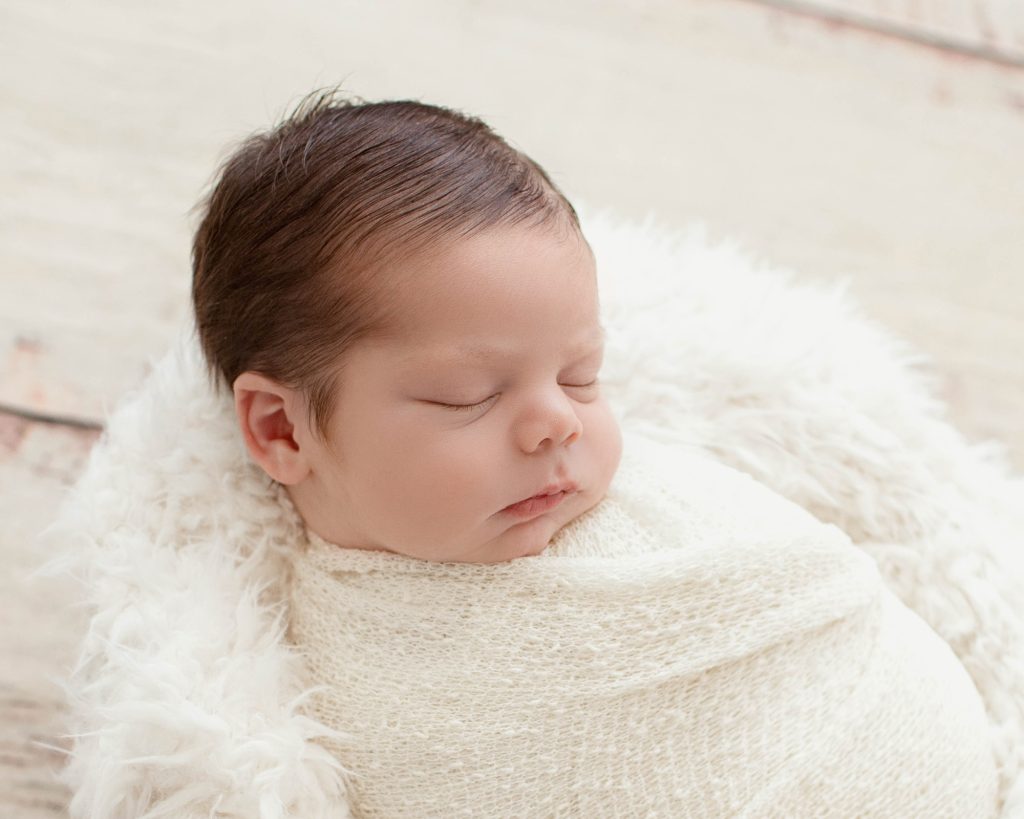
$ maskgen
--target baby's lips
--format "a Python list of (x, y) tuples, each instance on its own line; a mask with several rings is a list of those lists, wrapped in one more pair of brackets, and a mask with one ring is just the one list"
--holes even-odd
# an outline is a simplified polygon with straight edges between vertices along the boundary
[(552, 482), (533, 494), (515, 501), (504, 508), (507, 509), (518, 504), (535, 498), (564, 492), (567, 494), (577, 491), (578, 488), (575, 482), (567, 480)]

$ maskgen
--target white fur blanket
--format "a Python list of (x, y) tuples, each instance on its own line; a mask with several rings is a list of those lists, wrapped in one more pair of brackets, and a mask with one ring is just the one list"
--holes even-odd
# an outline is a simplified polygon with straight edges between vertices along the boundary
[(495, 564), (429, 562), (387, 552), (339, 549), (309, 531), (310, 544), (295, 561), (290, 634), (307, 659), (310, 681), (324, 687), (313, 696), (313, 714), (341, 735), (326, 743), (350, 772), (347, 795), (356, 815), (370, 819), (495, 816), (815, 817), (819, 816), (993, 818), (996, 814), (996, 773), (983, 703), (965, 670), (947, 645), (883, 585), (874, 562), (834, 526), (822, 523), (745, 475), (708, 459), (631, 434), (624, 437), (623, 461), (603, 501), (559, 530), (543, 553)]
[[(710, 247), (700, 231), (674, 236), (655, 226), (619, 224), (579, 207), (584, 229), (596, 253), (607, 347), (602, 380), (622, 426), (706, 455), (744, 473), (846, 534), (876, 561), (889, 587), (950, 646), (973, 681), (986, 708), (1003, 817), (1024, 816), (1024, 678), (1023, 481), (1012, 476), (996, 448), (970, 445), (953, 429), (912, 351), (863, 316), (839, 288), (796, 284), (788, 272), (761, 268), (729, 245)], [(75, 751), (62, 775), (73, 791), (72, 817), (316, 817), (346, 816), (341, 765), (320, 743), (330, 730), (309, 717), (310, 689), (301, 657), (286, 643), (287, 590), (302, 525), (274, 485), (247, 458), (228, 397), (210, 392), (189, 327), (147, 381), (115, 409), (79, 483), (45, 536), (59, 559), (51, 568), (78, 576), (91, 616), (77, 664), (66, 681)]]

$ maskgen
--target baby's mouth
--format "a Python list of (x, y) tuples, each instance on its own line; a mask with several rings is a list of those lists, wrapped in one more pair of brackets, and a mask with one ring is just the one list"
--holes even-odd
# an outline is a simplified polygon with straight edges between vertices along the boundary
[(504, 508), (501, 512), (517, 517), (529, 518), (551, 510), (558, 506), (572, 491), (561, 490), (548, 494), (541, 494), (523, 500)]
[(570, 494), (577, 491), (578, 487), (572, 480), (562, 480), (550, 483), (540, 490), (532, 495), (522, 499), (513, 504), (510, 504), (506, 509), (516, 505), (527, 501), (559, 494)]

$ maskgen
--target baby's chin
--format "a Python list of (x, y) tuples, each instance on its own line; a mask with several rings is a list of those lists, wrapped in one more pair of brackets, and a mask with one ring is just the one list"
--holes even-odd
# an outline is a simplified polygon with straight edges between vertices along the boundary
[(481, 548), (479, 559), (473, 562), (488, 563), (497, 563), (542, 554), (549, 546), (553, 536), (563, 525), (543, 515), (507, 528), (502, 535)]

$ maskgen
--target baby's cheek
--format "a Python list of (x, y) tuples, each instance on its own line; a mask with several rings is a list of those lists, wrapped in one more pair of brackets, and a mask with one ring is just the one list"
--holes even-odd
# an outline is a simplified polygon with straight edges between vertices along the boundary
[(493, 479), (494, 470), (493, 453), (481, 446), (471, 447), (461, 446), (453, 442), (449, 446), (422, 450), (414, 461), (410, 459), (399, 465), (405, 490), (403, 494), (412, 502), (430, 504), (451, 510), (464, 506), (472, 506), (474, 498), (478, 497), (488, 484), (489, 478)]
[(605, 484), (610, 482), (621, 460), (623, 441), (620, 427), (609, 407), (605, 405), (602, 412), (594, 420), (595, 431), (593, 445), (596, 449), (595, 456), (598, 465), (598, 469), (604, 479)]

